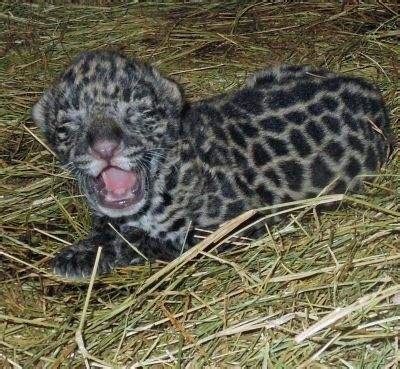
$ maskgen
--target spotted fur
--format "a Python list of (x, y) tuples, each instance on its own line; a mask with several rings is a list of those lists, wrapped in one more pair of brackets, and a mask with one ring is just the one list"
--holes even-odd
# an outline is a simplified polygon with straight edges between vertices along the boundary
[[(189, 226), (210, 229), (248, 209), (316, 196), (322, 191), (337, 193), (359, 189), (362, 176), (375, 173), (386, 160), (390, 147), (391, 133), (387, 111), (381, 96), (375, 87), (362, 79), (336, 74), (306, 66), (283, 66), (262, 71), (249, 78), (240, 90), (193, 103), (186, 102), (178, 85), (163, 76), (154, 68), (115, 52), (83, 52), (34, 106), (33, 117), (62, 163), (74, 173), (94, 212), (94, 228), (88, 238), (61, 252), (55, 259), (54, 272), (67, 277), (87, 276), (91, 271), (98, 245), (105, 247), (98, 273), (108, 273), (112, 268), (141, 262), (140, 257), (108, 226), (109, 222), (149, 259), (171, 260), (193, 244), (190, 236), (184, 245)], [(113, 159), (112, 165), (138, 174), (143, 183), (143, 199), (128, 208), (114, 209), (105, 208), (99, 201), (93, 183), (105, 166), (91, 154), (91, 143), (100, 139), (121, 141), (122, 149)]]

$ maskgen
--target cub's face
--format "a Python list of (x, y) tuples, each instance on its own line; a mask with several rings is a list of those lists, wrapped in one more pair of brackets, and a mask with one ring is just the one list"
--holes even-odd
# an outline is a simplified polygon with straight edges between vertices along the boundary
[(177, 145), (180, 117), (182, 106), (182, 96), (178, 87), (174, 82), (164, 78), (152, 67), (130, 60), (119, 54), (105, 51), (82, 53), (70, 66), (52, 88), (46, 91), (43, 96), (33, 109), (33, 119), (41, 129), (63, 165), (70, 169), (76, 177), (81, 188), (93, 208), (111, 217), (127, 216), (140, 211), (151, 193), (158, 176), (162, 175), (163, 163), (170, 149)]

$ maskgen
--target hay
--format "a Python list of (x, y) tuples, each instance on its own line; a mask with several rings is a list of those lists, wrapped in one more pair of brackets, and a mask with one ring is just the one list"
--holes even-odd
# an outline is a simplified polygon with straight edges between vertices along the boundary
[(63, 66), (80, 50), (111, 46), (154, 63), (182, 83), (190, 100), (235, 88), (250, 73), (265, 66), (280, 63), (308, 63), (369, 78), (380, 86), (390, 109), (393, 123), (399, 133), (400, 96), (399, 91), (400, 52), (398, 7), (392, 2), (342, 7), (332, 3), (276, 4), (150, 4), (110, 6), (105, 0), (101, 5), (40, 5), (2, 2), (0, 6), (0, 151), (1, 276), (0, 297), (0, 366), (21, 368), (44, 367), (172, 367), (349, 367), (397, 367), (399, 362), (400, 304), (400, 210), (399, 206), (400, 182), (398, 157), (376, 178), (367, 178), (367, 193), (361, 196), (328, 198), (339, 205), (333, 210), (319, 215), (314, 210), (316, 203), (327, 201), (326, 197), (292, 204), (293, 215), (278, 226), (267, 228), (263, 239), (230, 238), (237, 245), (226, 253), (214, 253), (215, 245), (251, 214), (247, 213), (222, 227), (214, 234), (199, 233), (201, 243), (172, 263), (126, 268), (92, 281), (88, 290), (87, 282), (69, 282), (52, 275), (46, 265), (58, 250), (84, 236), (90, 228), (90, 213), (71, 176), (62, 171), (29, 117), (29, 109)]

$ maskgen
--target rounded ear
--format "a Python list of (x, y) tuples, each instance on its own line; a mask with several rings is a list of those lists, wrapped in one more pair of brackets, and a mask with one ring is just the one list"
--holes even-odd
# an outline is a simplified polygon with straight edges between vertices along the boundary
[(163, 102), (168, 109), (169, 113), (175, 117), (178, 117), (181, 113), (183, 106), (184, 102), (184, 98), (182, 88), (173, 80), (163, 76), (154, 68), (152, 68), (153, 74), (155, 81), (155, 86), (157, 89), (157, 93), (159, 100)]
[(37, 103), (33, 106), (32, 111), (32, 117), (35, 124), (39, 127), (41, 131), (45, 133), (47, 130), (47, 126), (53, 112), (52, 106), (54, 106), (51, 95), (47, 90)]

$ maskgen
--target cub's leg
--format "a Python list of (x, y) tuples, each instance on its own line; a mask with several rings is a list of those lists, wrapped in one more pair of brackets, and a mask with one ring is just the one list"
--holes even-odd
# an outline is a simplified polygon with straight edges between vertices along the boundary
[[(139, 253), (115, 232), (107, 223), (112, 221), (108, 218), (100, 218), (94, 217), (93, 222), (93, 230), (87, 238), (61, 251), (55, 258), (53, 262), (53, 269), (55, 274), (68, 278), (84, 278), (90, 276), (93, 269), (98, 248), (102, 246), (102, 251), (97, 271), (97, 274), (105, 274), (110, 272), (116, 267), (145, 264), (146, 260), (150, 261), (161, 260), (169, 261), (179, 256), (179, 250), (167, 241), (163, 241), (149, 237), (146, 233), (136, 228), (130, 228), (126, 231), (119, 231), (133, 246), (141, 252)], [(118, 229), (118, 225), (114, 224), (114, 228)], [(140, 254), (145, 255), (144, 259)]]

